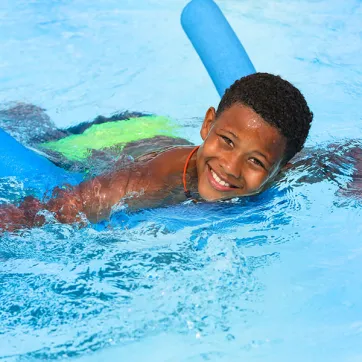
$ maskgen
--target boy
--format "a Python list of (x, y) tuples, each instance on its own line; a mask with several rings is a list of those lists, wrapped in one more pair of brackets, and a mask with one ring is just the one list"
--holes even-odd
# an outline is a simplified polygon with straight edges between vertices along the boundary
[(200, 131), (203, 142), (200, 147), (182, 146), (171, 148), (159, 153), (151, 153), (140, 157), (129, 167), (101, 175), (68, 190), (55, 190), (52, 198), (46, 204), (29, 197), (18, 207), (8, 206), (0, 208), (0, 229), (11, 231), (44, 223), (44, 217), (37, 212), (44, 209), (53, 213), (57, 220), (63, 223), (81, 222), (85, 215), (88, 220), (95, 222), (108, 218), (114, 206), (123, 201), (133, 208), (154, 207), (179, 202), (191, 197), (197, 200), (215, 201), (256, 194), (263, 191), (294, 155), (302, 149), (309, 131), (313, 116), (302, 94), (293, 85), (277, 76), (265, 73), (256, 73), (236, 81), (225, 93), (217, 109), (208, 108)]

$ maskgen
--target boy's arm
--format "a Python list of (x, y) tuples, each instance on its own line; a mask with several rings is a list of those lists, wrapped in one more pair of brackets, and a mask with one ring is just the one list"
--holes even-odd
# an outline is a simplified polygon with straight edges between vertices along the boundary
[[(331, 144), (326, 147), (317, 149), (306, 148), (293, 159), (292, 158), (291, 163), (286, 170), (295, 169), (301, 170), (296, 176), (299, 183), (313, 183), (322, 181), (328, 179), (337, 182), (341, 188), (340, 194), (355, 196), (362, 196), (362, 153), (361, 142), (352, 140), (347, 142), (341, 143)], [(339, 176), (346, 176), (346, 174), (350, 175), (350, 180), (343, 184), (339, 184)], [(349, 173), (352, 166), (352, 174)]]
[(37, 225), (40, 226), (45, 222), (45, 217), (38, 214), (39, 210), (47, 210), (51, 212), (60, 223), (67, 223), (82, 222), (82, 213), (92, 222), (97, 222), (108, 217), (112, 207), (127, 193), (129, 189), (131, 171), (129, 168), (111, 173), (96, 177), (90, 180), (84, 182), (73, 188), (64, 189), (58, 188), (54, 189), (51, 199), (47, 202), (43, 203), (32, 197), (25, 198), (21, 205), (17, 207), (13, 205), (0, 205), (0, 231), (12, 231)]
[[(175, 184), (181, 183), (182, 176), (183, 158), (187, 150), (175, 148), (165, 152), (140, 159), (130, 167), (121, 169), (117, 171), (99, 176), (84, 182), (73, 188), (67, 189), (56, 188), (49, 202), (43, 203), (33, 198), (27, 198), (18, 208), (12, 205), (0, 206), (0, 230), (6, 230), (11, 231), (36, 225), (41, 225), (45, 222), (45, 218), (37, 212), (44, 210), (51, 211), (57, 220), (63, 223), (83, 222), (82, 213), (92, 222), (98, 222), (109, 217), (112, 207), (118, 203), (124, 197), (134, 192), (141, 194), (147, 194), (148, 205), (158, 205), (167, 192), (165, 185), (170, 183)], [(145, 205), (146, 199), (142, 198), (135, 202), (136, 207)], [(177, 181), (172, 182), (168, 175), (178, 174)]]
[(124, 169), (118, 171), (99, 176), (87, 181), (83, 182), (77, 186), (74, 190), (70, 191), (61, 192), (61, 195), (51, 199), (46, 205), (46, 209), (54, 213), (59, 221), (63, 223), (68, 223), (81, 221), (81, 217), (80, 213), (82, 213), (92, 222), (97, 222), (109, 217), (112, 207), (120, 201), (130, 190), (130, 186), (134, 177), (131, 178), (132, 169)]

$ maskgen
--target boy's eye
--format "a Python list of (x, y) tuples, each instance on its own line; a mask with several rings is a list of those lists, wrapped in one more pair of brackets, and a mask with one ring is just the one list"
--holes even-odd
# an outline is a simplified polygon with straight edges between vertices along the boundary
[(253, 158), (250, 159), (254, 164), (263, 168), (265, 168), (264, 164), (259, 160), (258, 159), (253, 157)]
[(233, 144), (232, 140), (229, 138), (225, 136), (221, 135), (220, 137), (226, 142), (224, 143), (228, 143), (227, 144), (232, 146)]

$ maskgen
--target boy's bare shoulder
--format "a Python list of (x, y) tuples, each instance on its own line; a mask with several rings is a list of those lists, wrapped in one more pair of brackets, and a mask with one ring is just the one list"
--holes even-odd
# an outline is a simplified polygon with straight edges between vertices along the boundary
[(158, 202), (169, 194), (170, 190), (181, 185), (183, 169), (186, 159), (193, 147), (173, 147), (175, 148), (168, 149), (160, 153), (152, 153), (142, 156), (136, 160), (134, 168), (130, 174), (126, 189), (126, 193), (135, 192), (142, 190), (146, 196)]
[(195, 147), (193, 146), (186, 145), (184, 146), (173, 146), (162, 149), (155, 151), (149, 152), (140, 156), (135, 159), (136, 162), (146, 162), (157, 158), (159, 160), (163, 158), (171, 156), (171, 155), (176, 156), (176, 155), (180, 156), (190, 151)]
[(145, 163), (152, 169), (158, 173), (165, 173), (166, 175), (171, 173), (175, 173), (182, 170), (187, 157), (193, 148), (193, 146), (177, 146), (175, 147), (169, 148), (161, 152), (154, 152), (147, 154), (143, 155), (136, 159), (137, 162)]

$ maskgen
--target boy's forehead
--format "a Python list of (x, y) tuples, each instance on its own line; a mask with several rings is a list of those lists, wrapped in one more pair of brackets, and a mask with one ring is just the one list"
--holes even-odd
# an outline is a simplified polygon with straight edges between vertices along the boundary
[(274, 152), (281, 148), (284, 152), (286, 141), (285, 137), (280, 132), (277, 128), (271, 125), (267, 122), (250, 107), (239, 104), (236, 103), (222, 112), (217, 119), (216, 122), (220, 128), (224, 128), (234, 133), (238, 137), (244, 137), (245, 133), (252, 134), (255, 136), (254, 142), (256, 141), (267, 149), (272, 148)]
[(255, 112), (251, 107), (244, 105), (240, 103), (234, 103), (229, 107), (224, 110), (223, 111), (219, 116), (218, 118), (223, 120), (228, 119), (235, 121), (240, 120), (238, 121), (243, 121), (251, 119), (257, 119), (262, 120), (265, 122), (262, 117)]
[(237, 129), (255, 129), (253, 130), (263, 129), (264, 132), (268, 131), (281, 136), (279, 130), (271, 125), (267, 122), (258, 114), (251, 108), (247, 106), (240, 104), (236, 103), (222, 112), (217, 119), (219, 122), (219, 124), (227, 125), (230, 127)]

